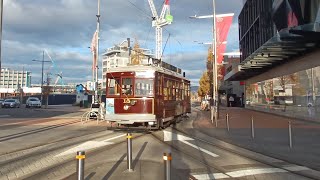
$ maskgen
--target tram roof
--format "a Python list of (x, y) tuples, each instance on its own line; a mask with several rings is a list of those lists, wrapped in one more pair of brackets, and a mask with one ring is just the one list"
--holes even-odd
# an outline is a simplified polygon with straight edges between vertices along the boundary
[(121, 72), (134, 72), (139, 71), (137, 72), (146, 71), (156, 71), (161, 72), (165, 74), (171, 75), (182, 79), (190, 81), (185, 77), (184, 77), (180, 74), (177, 72), (172, 71), (165, 68), (156, 66), (148, 65), (127, 65), (129, 66), (120, 67), (110, 68), (110, 70), (106, 73)]

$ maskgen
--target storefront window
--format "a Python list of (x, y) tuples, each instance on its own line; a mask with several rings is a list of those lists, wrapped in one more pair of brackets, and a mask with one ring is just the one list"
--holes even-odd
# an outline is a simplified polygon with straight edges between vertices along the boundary
[(307, 118), (317, 118), (317, 114), (320, 115), (320, 112), (317, 107), (320, 105), (320, 67), (310, 69), (306, 70), (297, 72), (292, 74), (282, 76), (251, 84), (246, 84), (246, 106), (249, 107), (262, 110), (264, 111), (273, 112), (293, 117)]

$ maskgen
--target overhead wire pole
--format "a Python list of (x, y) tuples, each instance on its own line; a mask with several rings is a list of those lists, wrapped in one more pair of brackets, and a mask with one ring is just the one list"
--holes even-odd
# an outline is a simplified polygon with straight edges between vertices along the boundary
[(216, 15), (215, 4), (215, 0), (213, 0), (212, 5), (213, 3), (213, 37), (214, 55), (213, 72), (213, 79), (214, 77), (213, 83), (214, 81), (213, 88), (213, 99), (214, 99), (213, 103), (214, 109), (214, 113), (215, 121), (217, 121), (219, 116), (219, 110), (218, 105), (219, 107), (218, 95), (218, 91), (217, 86), (218, 88), (218, 82), (217, 57), (217, 38), (216, 21)]
[(96, 16), (97, 18), (97, 31), (96, 29), (97, 35), (97, 39), (96, 43), (97, 41), (96, 48), (96, 60), (94, 69), (95, 75), (95, 79), (94, 84), (95, 82), (94, 89), (94, 103), (98, 103), (98, 89), (97, 91), (98, 87), (98, 70), (99, 54), (99, 38), (100, 22), (100, 0), (98, 0), (98, 12)]
[(2, 68), (1, 66), (2, 60), (1, 56), (2, 58), (1, 54), (2, 56), (2, 34), (3, 18), (3, 0), (0, 0), (0, 6), (1, 10), (0, 17), (0, 80), (1, 78), (1, 70), (2, 72), (1, 68)]

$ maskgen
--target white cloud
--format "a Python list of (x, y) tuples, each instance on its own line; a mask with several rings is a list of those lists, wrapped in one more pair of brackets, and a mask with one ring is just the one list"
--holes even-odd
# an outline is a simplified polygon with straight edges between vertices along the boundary
[[(97, 2), (92, 0), (57, 0), (53, 1), (33, 0), (11, 0), (4, 2), (3, 50), (2, 53), (2, 67), (7, 67), (19, 69), (23, 66), (28, 70), (32, 71), (34, 81), (37, 82), (41, 74), (41, 63), (32, 62), (33, 59), (42, 59), (42, 49), (47, 49), (54, 60), (56, 64), (56, 70), (52, 70), (49, 63), (45, 63), (45, 71), (51, 71), (54, 75), (54, 71), (62, 71), (65, 82), (83, 82), (91, 79), (91, 53), (87, 47), (90, 46), (92, 35), (96, 28), (96, 24)], [(192, 82), (196, 84), (206, 66), (205, 61), (207, 54), (207, 46), (199, 45), (193, 42), (197, 41), (208, 42), (212, 37), (211, 29), (212, 27), (212, 20), (197, 20), (189, 19), (188, 17), (195, 14), (199, 15), (212, 13), (212, 6), (211, 1), (203, 1), (186, 0), (182, 1), (171, 1), (171, 13), (174, 17), (174, 21), (171, 25), (167, 26), (163, 32), (163, 45), (165, 43), (170, 31), (170, 38), (164, 52), (164, 59), (168, 62), (184, 70)], [(151, 26), (151, 12), (147, 0), (131, 0), (139, 9), (130, 4), (128, 0), (109, 0), (107, 1), (101, 1), (101, 35), (100, 52), (103, 52), (106, 48), (119, 43), (129, 37), (133, 39), (136, 37), (144, 48), (155, 49), (155, 30)], [(230, 30), (227, 47), (230, 52), (238, 48), (237, 17), (240, 11), (242, 4), (242, 0), (228, 0), (227, 6), (225, 1), (217, 1), (217, 13), (226, 13), (235, 12), (234, 22)], [(154, 0), (159, 13), (160, 7), (163, 1)], [(49, 60), (46, 55), (45, 60)]]

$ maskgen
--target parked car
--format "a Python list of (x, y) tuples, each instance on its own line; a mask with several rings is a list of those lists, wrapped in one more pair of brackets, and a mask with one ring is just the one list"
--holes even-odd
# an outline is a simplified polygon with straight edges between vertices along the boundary
[(41, 108), (41, 101), (36, 97), (29, 97), (26, 102), (26, 108), (35, 107)]
[(2, 107), (7, 108), (19, 108), (20, 106), (20, 101), (16, 99), (5, 99), (3, 103), (2, 102)]
[(1, 107), (4, 101), (4, 99), (0, 99), (0, 105)]

